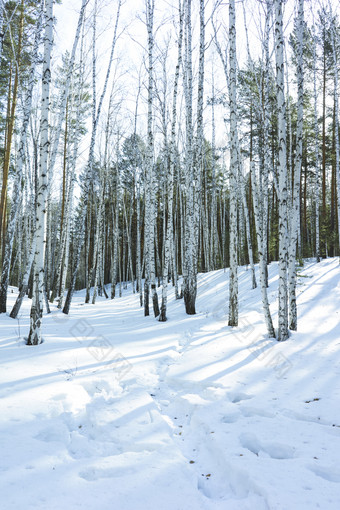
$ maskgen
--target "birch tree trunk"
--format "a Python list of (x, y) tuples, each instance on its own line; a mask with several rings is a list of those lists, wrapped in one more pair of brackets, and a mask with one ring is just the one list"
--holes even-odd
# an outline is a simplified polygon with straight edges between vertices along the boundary
[(32, 61), (29, 73), (27, 91), (24, 105), (23, 118), (20, 133), (21, 133), (18, 150), (18, 154), (16, 164), (16, 173), (10, 215), (8, 222), (6, 235), (0, 287), (0, 313), (6, 313), (7, 292), (9, 281), (10, 267), (12, 255), (14, 237), (21, 203), (23, 188), (23, 170), (25, 159), (26, 144), (32, 105), (33, 89), (35, 81), (36, 67), (38, 59), (38, 50), (41, 36), (43, 7), (43, 0), (41, 3), (39, 16), (37, 20), (34, 43), (32, 54)]
[(318, 110), (318, 103), (317, 99), (318, 95), (317, 84), (317, 72), (316, 49), (317, 41), (314, 24), (313, 27), (313, 82), (314, 116), (314, 121), (313, 128), (314, 126), (315, 171), (314, 182), (315, 200), (315, 236), (316, 240), (315, 253), (317, 262), (320, 262), (320, 162), (319, 139)]
[(163, 274), (162, 301), (159, 319), (159, 321), (166, 321), (167, 317), (166, 313), (167, 309), (167, 291), (168, 279), (169, 263), (171, 256), (174, 257), (174, 252), (173, 248), (174, 244), (173, 233), (173, 206), (174, 184), (174, 180), (176, 141), (176, 130), (177, 108), (178, 85), (182, 60), (183, 25), (184, 16), (182, 7), (181, 0), (179, 2), (179, 26), (178, 49), (177, 63), (175, 71), (172, 105), (172, 121), (171, 126), (170, 153), (169, 177), (167, 189), (168, 203), (168, 215), (166, 228), (165, 251)]
[(269, 176), (271, 169), (270, 125), (270, 62), (269, 49), (270, 27), (273, 6), (272, 5), (272, 0), (267, 0), (265, 25), (264, 44), (265, 69), (264, 72), (264, 83), (265, 91), (263, 101), (263, 126), (264, 160), (263, 173), (260, 177), (262, 182), (262, 195), (263, 199), (262, 216), (262, 250), (265, 267), (265, 277), (266, 287), (268, 287), (268, 226), (269, 222), (268, 213), (269, 189)]
[(205, 4), (204, 0), (200, 0), (199, 15), (200, 36), (199, 37), (199, 58), (198, 79), (197, 102), (197, 112), (196, 116), (197, 130), (196, 141), (194, 149), (194, 181), (195, 185), (194, 192), (194, 200), (195, 216), (194, 220), (195, 236), (195, 258), (194, 262), (195, 266), (195, 272), (197, 272), (199, 244), (200, 215), (202, 204), (202, 194), (201, 185), (204, 161), (204, 139), (203, 120), (204, 98), (204, 81), (205, 59)]
[(79, 226), (78, 241), (75, 251), (75, 261), (73, 270), (67, 295), (63, 309), (63, 313), (68, 314), (69, 312), (75, 287), (77, 275), (79, 267), (82, 248), (84, 243), (85, 226), (88, 207), (88, 194), (93, 177), (94, 154), (98, 123), (103, 103), (106, 93), (111, 72), (114, 52), (118, 36), (118, 25), (122, 0), (118, 0), (118, 4), (117, 9), (110, 55), (105, 77), (104, 86), (100, 97), (98, 107), (96, 101), (96, 21), (94, 18), (93, 36), (92, 51), (93, 57), (92, 62), (93, 90), (92, 127), (91, 138), (88, 157), (85, 180), (85, 189), (83, 193), (83, 204)]
[(262, 221), (261, 208), (259, 201), (259, 195), (258, 188), (255, 176), (254, 165), (252, 162), (251, 167), (251, 172), (252, 186), (254, 205), (254, 209), (256, 228), (257, 241), (258, 245), (259, 267), (262, 303), (264, 314), (268, 335), (271, 338), (275, 338), (275, 332), (270, 311), (267, 290), (266, 263), (263, 251), (263, 239), (264, 231), (263, 233), (264, 226)]
[(51, 72), (50, 68), (51, 60), (51, 54), (53, 43), (53, 0), (46, 0), (46, 19), (44, 45), (43, 70), (42, 75), (42, 84), (40, 144), (39, 178), (36, 209), (35, 234), (36, 242), (36, 248), (34, 260), (34, 289), (30, 317), (30, 329), (27, 341), (27, 345), (39, 345), (42, 341), (41, 331), (44, 295), (44, 275), (45, 228), (46, 214), (46, 204), (48, 189), (48, 161), (50, 144), (49, 137), (49, 122), (50, 92)]
[(137, 232), (136, 233), (137, 241), (136, 245), (137, 255), (136, 254), (137, 262), (136, 260), (137, 268), (137, 283), (140, 301), (140, 305), (142, 308), (143, 304), (142, 279), (142, 274), (141, 251), (141, 228), (140, 215), (141, 217), (140, 208), (140, 188), (139, 175), (136, 178), (136, 228)]
[(65, 86), (62, 92), (59, 112), (57, 125), (55, 129), (54, 141), (53, 142), (53, 147), (51, 151), (49, 166), (52, 176), (57, 155), (61, 131), (63, 122), (65, 118), (65, 114), (67, 106), (74, 67), (75, 57), (78, 44), (80, 37), (81, 30), (83, 23), (85, 14), (85, 10), (89, 0), (82, 0), (82, 3), (79, 15), (76, 32), (73, 44), (65, 82)]
[(304, 23), (304, 0), (299, 0), (298, 5), (297, 30), (297, 74), (298, 94), (297, 117), (296, 144), (296, 148), (294, 170), (294, 179), (292, 193), (293, 193), (291, 206), (290, 221), (290, 234), (288, 268), (289, 296), (289, 328), (295, 331), (297, 327), (296, 287), (296, 250), (298, 238), (298, 232), (300, 221), (300, 188), (302, 160), (303, 142), (303, 104), (304, 82), (303, 55)]
[(243, 208), (245, 220), (246, 228), (246, 236), (248, 252), (249, 261), (251, 269), (252, 289), (255, 289), (257, 286), (255, 271), (254, 261), (253, 256), (253, 250), (251, 238), (251, 234), (248, 208), (246, 196), (245, 181), (240, 171), (240, 190)]
[(10, 313), (10, 317), (14, 319), (16, 318), (19, 312), (24, 298), (28, 289), (30, 275), (31, 273), (34, 257), (36, 249), (36, 241), (34, 233), (33, 238), (31, 249), (26, 266), (26, 269), (24, 274), (22, 283), (15, 303)]
[(288, 303), (287, 280), (288, 231), (287, 187), (286, 145), (286, 110), (285, 99), (284, 76), (284, 50), (283, 27), (282, 0), (275, 0), (275, 45), (276, 67), (276, 85), (279, 147), (278, 162), (278, 190), (279, 212), (279, 308), (278, 341), (285, 341), (288, 337)]
[(237, 221), (237, 193), (236, 189), (238, 178), (238, 142), (237, 119), (236, 82), (237, 63), (236, 62), (236, 37), (235, 14), (235, 0), (230, 0), (229, 5), (229, 94), (230, 116), (230, 169), (229, 173), (230, 195), (230, 244), (229, 248), (230, 266), (229, 289), (229, 316), (228, 325), (233, 327), (238, 325), (238, 244)]
[(0, 0), (0, 63), (1, 61), (2, 55), (2, 51), (4, 35), (4, 0)]
[(118, 167), (117, 170), (117, 177), (116, 194), (115, 209), (113, 215), (114, 220), (113, 229), (113, 251), (112, 255), (111, 276), (111, 299), (114, 299), (115, 295), (117, 280), (118, 268), (119, 242), (119, 198), (118, 173)]
[(15, 60), (14, 64), (15, 70), (14, 74), (13, 89), (12, 88), (12, 65), (11, 63), (9, 82), (7, 104), (7, 115), (5, 133), (5, 141), (3, 161), (2, 181), (1, 185), (0, 202), (0, 246), (3, 255), (4, 251), (4, 247), (7, 216), (6, 214), (8, 198), (8, 179), (9, 173), (11, 152), (13, 139), (15, 119), (15, 115), (17, 107), (17, 103), (19, 84), (19, 76), (23, 52), (24, 18), (24, 14), (25, 8), (23, 0), (20, 1), (20, 15), (18, 41), (16, 50), (16, 54), (13, 46), (13, 52)]
[(186, 29), (185, 38), (184, 87), (186, 112), (185, 110), (186, 124), (185, 157), (185, 190), (184, 239), (184, 261), (182, 258), (183, 270), (184, 298), (186, 313), (191, 315), (196, 313), (195, 306), (197, 290), (197, 281), (195, 264), (196, 260), (196, 255), (195, 214), (194, 189), (193, 183), (194, 179), (193, 137), (193, 114), (192, 110), (193, 106), (193, 96), (192, 43), (191, 4), (191, 0), (186, 1), (185, 25)]
[[(215, 111), (215, 89), (213, 71), (212, 72), (212, 91), (211, 112), (212, 134), (212, 142), (211, 140), (212, 148), (212, 192), (210, 214), (210, 251), (211, 255), (210, 258), (213, 271), (216, 268), (216, 263), (218, 256), (219, 243), (218, 243), (217, 220), (217, 213), (216, 190), (216, 134)], [(209, 206), (208, 209), (209, 212)]]
[[(339, 35), (335, 28), (334, 24), (331, 4), (330, 3), (331, 25), (331, 39), (332, 51), (334, 66), (334, 113), (335, 135), (335, 170), (337, 190), (337, 201), (338, 223), (338, 241), (340, 247), (340, 155), (339, 132), (339, 119), (338, 76), (338, 68), (339, 64), (338, 59)], [(340, 263), (340, 257), (339, 260)]]
[(153, 32), (154, 14), (154, 0), (146, 0), (146, 22), (148, 37), (148, 102), (147, 125), (147, 138), (148, 136), (145, 176), (145, 243), (146, 271), (144, 299), (144, 316), (149, 315), (149, 287), (151, 287), (151, 293), (153, 305), (154, 316), (158, 318), (159, 310), (158, 299), (155, 280), (155, 208), (154, 203), (155, 193), (154, 162), (153, 116), (153, 107), (154, 85), (153, 67), (154, 36)]

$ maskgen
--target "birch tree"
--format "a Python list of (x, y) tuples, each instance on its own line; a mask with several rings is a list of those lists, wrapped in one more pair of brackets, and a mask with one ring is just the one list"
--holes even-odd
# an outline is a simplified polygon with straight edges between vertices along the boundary
[(338, 89), (339, 75), (338, 71), (339, 63), (338, 59), (339, 45), (339, 35), (335, 28), (335, 24), (333, 20), (332, 7), (329, 1), (331, 24), (331, 38), (332, 54), (334, 66), (334, 107), (335, 141), (335, 171), (337, 187), (337, 200), (338, 222), (338, 236), (339, 248), (340, 246), (340, 154), (339, 131), (339, 93)]
[(287, 188), (287, 171), (286, 160), (287, 156), (286, 143), (286, 111), (285, 96), (284, 73), (284, 49), (283, 26), (282, 0), (275, 0), (275, 45), (276, 67), (276, 84), (279, 152), (278, 155), (278, 189), (279, 211), (279, 309), (278, 316), (279, 320), (278, 329), (278, 341), (285, 341), (288, 337), (288, 303), (287, 280), (288, 233), (288, 212), (287, 201), (288, 197)]
[(68, 314), (70, 309), (80, 262), (81, 254), (84, 243), (85, 226), (88, 208), (88, 195), (93, 177), (94, 155), (98, 124), (110, 77), (114, 52), (118, 37), (118, 26), (120, 15), (122, 0), (118, 0), (118, 4), (117, 8), (110, 54), (105, 77), (103, 89), (97, 107), (96, 88), (97, 71), (96, 48), (96, 11), (94, 16), (93, 25), (92, 54), (92, 86), (93, 90), (92, 107), (92, 122), (91, 137), (85, 175), (85, 188), (83, 194), (83, 203), (80, 221), (80, 228), (77, 245), (75, 249), (74, 264), (67, 295), (63, 309), (63, 313)]
[(198, 74), (197, 97), (197, 107), (196, 122), (197, 126), (196, 141), (194, 148), (194, 182), (195, 186), (194, 190), (195, 224), (195, 271), (197, 271), (199, 240), (199, 235), (202, 198), (201, 181), (204, 162), (204, 139), (203, 118), (204, 96), (205, 54), (205, 4), (204, 0), (200, 0), (199, 15), (199, 27), (200, 31), (199, 38), (199, 57)]
[(236, 34), (235, 11), (235, 0), (230, 0), (229, 5), (229, 95), (230, 117), (230, 168), (229, 172), (230, 218), (230, 235), (229, 256), (230, 260), (229, 285), (229, 314), (228, 325), (233, 327), (238, 325), (238, 245), (237, 222), (237, 193), (236, 189), (238, 178), (238, 141), (237, 118), (236, 79), (237, 68), (236, 55)]
[(147, 39), (148, 56), (147, 65), (148, 80), (147, 91), (148, 102), (147, 111), (147, 151), (145, 165), (145, 224), (144, 228), (145, 234), (145, 256), (146, 272), (144, 298), (144, 316), (149, 315), (149, 291), (150, 287), (153, 306), (154, 316), (158, 318), (159, 314), (158, 296), (156, 291), (155, 272), (155, 186), (154, 163), (154, 146), (153, 123), (154, 76), (154, 7), (155, 5), (154, 0), (146, 0), (146, 17)]
[(40, 11), (37, 20), (34, 43), (33, 47), (31, 64), (29, 73), (27, 90), (24, 105), (23, 117), (20, 132), (20, 138), (16, 166), (16, 173), (12, 198), (12, 202), (10, 214), (8, 222), (5, 243), (5, 247), (2, 268), (0, 288), (0, 313), (6, 313), (7, 292), (9, 281), (10, 266), (12, 255), (14, 237), (19, 213), (23, 190), (23, 169), (25, 161), (25, 155), (30, 116), (31, 115), (33, 91), (36, 78), (36, 69), (38, 62), (38, 52), (41, 35), (42, 25), (42, 20), (44, 5), (44, 1), (42, 0), (40, 6)]
[(43, 308), (44, 278), (45, 226), (46, 216), (46, 202), (48, 190), (48, 161), (50, 144), (49, 133), (50, 84), (51, 80), (51, 55), (53, 43), (53, 0), (46, 0), (46, 20), (44, 40), (44, 49), (42, 79), (41, 114), (39, 174), (38, 189), (35, 216), (35, 230), (36, 246), (34, 260), (34, 286), (32, 303), (30, 317), (30, 329), (27, 341), (27, 345), (39, 345), (42, 341), (41, 331)]
[(315, 29), (314, 21), (313, 19), (312, 40), (313, 62), (313, 97), (314, 109), (313, 126), (314, 130), (315, 162), (314, 190), (315, 194), (315, 239), (316, 237), (315, 253), (317, 262), (320, 262), (320, 162), (319, 139), (318, 109), (318, 101), (317, 78), (317, 55), (316, 57), (317, 39)]
[(182, 260), (183, 266), (183, 291), (186, 313), (191, 315), (196, 313), (195, 306), (197, 290), (197, 280), (195, 263), (196, 259), (195, 232), (195, 215), (194, 188), (193, 184), (194, 180), (193, 136), (193, 80), (192, 57), (192, 33), (191, 10), (191, 0), (186, 0), (185, 9), (185, 45), (184, 76), (185, 114), (186, 125), (185, 144), (185, 161), (184, 165), (185, 175), (185, 216), (184, 221), (185, 225), (184, 234), (184, 260)]
[(0, 0), (0, 60), (1, 62), (2, 54), (2, 50), (4, 35), (4, 0)]
[(263, 242), (264, 234), (263, 229), (268, 227), (263, 225), (262, 218), (263, 218), (263, 214), (262, 210), (263, 204), (260, 204), (258, 187), (257, 180), (255, 176), (255, 167), (253, 163), (251, 163), (251, 175), (254, 204), (254, 209), (256, 228), (259, 262), (259, 269), (261, 290), (262, 304), (268, 335), (271, 338), (275, 338), (275, 332), (270, 311), (267, 290), (266, 265), (266, 259), (263, 250), (264, 243)]
[(303, 104), (304, 82), (303, 55), (304, 25), (304, 0), (298, 0), (297, 31), (297, 80), (298, 94), (297, 117), (296, 148), (294, 170), (294, 178), (292, 192), (292, 197), (290, 211), (290, 232), (288, 262), (289, 303), (289, 327), (292, 331), (297, 329), (296, 287), (296, 249), (298, 238), (298, 231), (300, 220), (300, 191), (301, 171), (303, 151)]
[(172, 103), (172, 115), (169, 156), (169, 173), (167, 187), (168, 206), (167, 209), (168, 213), (166, 225), (165, 252), (163, 271), (162, 302), (160, 312), (159, 321), (166, 321), (167, 317), (166, 313), (167, 307), (167, 292), (169, 265), (170, 259), (174, 257), (173, 220), (173, 205), (174, 183), (174, 178), (176, 151), (176, 131), (177, 109), (178, 83), (179, 85), (180, 70), (182, 63), (183, 26), (184, 16), (182, 4), (181, 0), (179, 0), (178, 11), (179, 9), (179, 29), (177, 53), (177, 62), (175, 72), (173, 92)]

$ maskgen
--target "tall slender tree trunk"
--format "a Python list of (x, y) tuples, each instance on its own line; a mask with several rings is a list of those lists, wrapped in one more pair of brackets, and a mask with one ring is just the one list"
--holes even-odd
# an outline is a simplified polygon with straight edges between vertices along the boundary
[(229, 193), (230, 197), (230, 235), (229, 254), (230, 260), (229, 293), (229, 316), (228, 325), (233, 327), (238, 325), (238, 243), (237, 220), (237, 192), (236, 190), (238, 178), (238, 146), (237, 113), (236, 84), (237, 76), (236, 43), (235, 0), (230, 0), (229, 5), (229, 94), (230, 116), (230, 159), (229, 182), (230, 189)]
[(153, 77), (154, 55), (154, 36), (153, 32), (154, 16), (154, 0), (146, 0), (146, 22), (148, 37), (148, 101), (147, 124), (147, 158), (145, 172), (145, 221), (144, 225), (145, 235), (145, 249), (146, 271), (144, 299), (144, 316), (149, 315), (149, 287), (151, 287), (151, 294), (153, 306), (154, 316), (158, 318), (159, 312), (158, 298), (156, 289), (155, 260), (155, 205), (154, 201), (155, 195), (154, 156), (153, 116), (154, 76)]
[(253, 288), (254, 290), (257, 286), (255, 271), (254, 261), (253, 256), (253, 249), (252, 245), (250, 225), (249, 212), (246, 198), (245, 181), (240, 171), (240, 190), (243, 207), (244, 214), (246, 226), (246, 234), (248, 253), (249, 262), (251, 269), (252, 290)]
[(0, 62), (2, 57), (2, 53), (4, 34), (4, 0), (0, 0)]
[[(339, 46), (339, 34), (335, 29), (333, 21), (331, 24), (331, 35), (332, 51), (334, 66), (334, 119), (335, 141), (335, 179), (336, 183), (337, 205), (338, 232), (339, 254), (340, 256), (340, 155), (339, 132), (339, 100), (338, 96), (339, 92), (338, 89), (339, 73), (338, 68), (339, 64), (338, 59), (338, 54), (337, 50)], [(331, 8), (331, 16), (333, 20), (332, 10)], [(335, 189), (334, 192), (335, 195)]]
[(169, 265), (171, 258), (174, 258), (174, 246), (173, 223), (173, 207), (174, 185), (174, 181), (176, 141), (177, 100), (179, 79), (182, 62), (183, 25), (184, 15), (181, 3), (179, 0), (179, 27), (178, 50), (177, 63), (175, 73), (174, 85), (172, 103), (172, 114), (171, 133), (169, 157), (169, 176), (167, 189), (168, 205), (167, 209), (168, 213), (166, 228), (165, 248), (164, 249), (165, 254), (164, 258), (163, 275), (162, 301), (159, 319), (161, 321), (167, 321), (167, 292)]
[(313, 125), (314, 129), (314, 139), (315, 161), (315, 174), (314, 179), (315, 201), (315, 238), (316, 242), (315, 249), (315, 253), (317, 262), (320, 262), (320, 162), (319, 139), (318, 110), (318, 104), (317, 99), (318, 95), (317, 90), (316, 49), (316, 41), (315, 28), (313, 25), (313, 84), (314, 106), (314, 121)]
[(279, 147), (278, 162), (278, 189), (279, 211), (279, 309), (278, 340), (281, 341), (288, 339), (288, 303), (287, 280), (288, 231), (288, 223), (287, 216), (288, 212), (287, 201), (287, 171), (286, 130), (286, 109), (285, 98), (284, 75), (284, 46), (283, 31), (282, 0), (275, 0), (275, 44), (276, 66), (276, 92), (277, 98), (278, 132)]
[(260, 205), (258, 187), (256, 181), (254, 167), (254, 163), (251, 163), (251, 173), (254, 207), (257, 239), (259, 260), (259, 269), (261, 290), (262, 304), (268, 335), (271, 338), (275, 338), (275, 332), (270, 311), (267, 290), (266, 263), (263, 251), (264, 242), (263, 244), (264, 227), (261, 216), (261, 207)]
[(46, 0), (46, 18), (42, 80), (42, 99), (41, 112), (39, 178), (36, 209), (36, 221), (35, 228), (36, 248), (34, 260), (34, 286), (33, 297), (30, 316), (30, 329), (27, 341), (27, 345), (39, 345), (42, 341), (42, 333), (41, 329), (42, 323), (44, 292), (45, 268), (44, 264), (45, 238), (46, 203), (48, 191), (48, 163), (50, 142), (49, 137), (49, 124), (50, 90), (51, 74), (50, 67), (53, 42), (53, 0)]
[(12, 255), (14, 237), (22, 199), (23, 185), (23, 171), (25, 159), (26, 144), (32, 105), (33, 89), (35, 81), (36, 68), (38, 57), (38, 51), (41, 34), (43, 9), (43, 0), (42, 0), (36, 26), (35, 36), (32, 54), (32, 62), (30, 68), (28, 79), (28, 83), (23, 112), (23, 117), (20, 132), (21, 134), (18, 149), (18, 154), (16, 164), (16, 173), (12, 198), (11, 210), (7, 226), (1, 277), (0, 290), (0, 313), (6, 313), (7, 292), (9, 281), (10, 267)]
[(322, 97), (322, 212), (321, 216), (322, 228), (322, 240), (323, 252), (327, 256), (327, 238), (325, 230), (326, 224), (326, 158), (326, 99), (327, 77), (326, 47), (326, 28), (327, 27), (323, 26), (323, 74)]
[(289, 307), (289, 328), (295, 331), (297, 327), (296, 285), (296, 250), (298, 238), (298, 232), (300, 221), (300, 195), (301, 175), (303, 144), (303, 104), (304, 82), (303, 53), (304, 27), (304, 0), (299, 0), (298, 5), (297, 30), (297, 71), (298, 93), (297, 121), (296, 140), (296, 147), (294, 167), (294, 177), (292, 189), (292, 198), (290, 212), (290, 234), (288, 260)]
[(195, 214), (194, 189), (194, 168), (193, 145), (193, 97), (192, 42), (191, 4), (191, 0), (187, 0), (185, 6), (186, 10), (185, 15), (185, 51), (184, 74), (185, 111), (186, 123), (185, 158), (185, 202), (184, 225), (184, 260), (182, 259), (183, 268), (184, 300), (186, 313), (191, 315), (196, 313), (195, 306), (197, 290), (197, 281), (195, 264), (196, 258)]
[(93, 33), (92, 56), (93, 54), (92, 65), (93, 86), (92, 125), (91, 137), (85, 180), (85, 189), (83, 193), (83, 204), (79, 226), (78, 241), (75, 250), (75, 260), (65, 304), (63, 308), (63, 313), (68, 314), (70, 309), (76, 281), (84, 239), (86, 219), (88, 208), (88, 194), (93, 177), (94, 154), (98, 123), (107, 89), (112, 66), (114, 52), (118, 36), (118, 25), (122, 0), (118, 0), (115, 23), (110, 55), (105, 78), (104, 85), (97, 107), (96, 96), (96, 22), (94, 19)]

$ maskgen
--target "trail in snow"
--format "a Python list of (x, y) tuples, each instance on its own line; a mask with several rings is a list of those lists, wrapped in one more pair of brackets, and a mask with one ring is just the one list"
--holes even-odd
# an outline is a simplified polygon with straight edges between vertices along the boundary
[[(77, 294), (71, 316), (66, 317), (53, 308), (51, 315), (44, 318), (45, 343), (37, 347), (26, 347), (22, 339), (29, 327), (29, 301), (25, 303), (19, 322), (0, 317), (0, 508), (6, 510), (36, 509), (78, 509), (161, 510), (290, 510), (317, 509), (338, 510), (340, 502), (340, 417), (339, 413), (340, 381), (340, 271), (337, 258), (318, 263), (310, 262), (301, 271), (298, 289), (299, 330), (284, 344), (266, 338), (259, 289), (251, 290), (250, 271), (240, 269), (240, 327), (234, 330), (227, 326), (228, 272), (220, 271), (200, 275), (196, 316), (185, 316), (182, 302), (169, 298), (169, 322), (161, 323), (150, 317), (145, 319), (138, 305), (139, 297), (129, 292), (113, 301), (99, 300), (96, 305), (83, 305), (83, 292)], [(271, 309), (276, 320), (277, 266), (273, 263), (269, 267)]]

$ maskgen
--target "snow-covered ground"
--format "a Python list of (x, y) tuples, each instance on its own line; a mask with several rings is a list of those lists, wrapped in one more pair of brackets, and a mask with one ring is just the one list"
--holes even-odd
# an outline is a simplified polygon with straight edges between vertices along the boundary
[[(169, 300), (169, 322), (159, 323), (152, 317), (144, 318), (136, 296), (128, 289), (122, 297), (112, 300), (99, 299), (96, 305), (83, 305), (83, 292), (76, 294), (69, 318), (52, 307), (52, 314), (44, 318), (44, 343), (36, 347), (26, 347), (22, 338), (28, 331), (30, 302), (26, 300), (18, 321), (0, 315), (0, 510), (7, 510), (221, 510), (338, 510), (340, 506), (340, 271), (338, 259), (328, 259), (318, 264), (309, 261), (301, 271), (298, 289), (299, 330), (285, 343), (266, 339), (259, 289), (251, 290), (250, 271), (240, 269), (240, 328), (232, 329), (227, 326), (228, 272), (217, 271), (199, 276), (197, 316), (185, 316), (182, 301)], [(276, 324), (277, 266), (271, 263), (269, 296)], [(8, 305), (13, 303), (16, 295), (14, 288)]]

